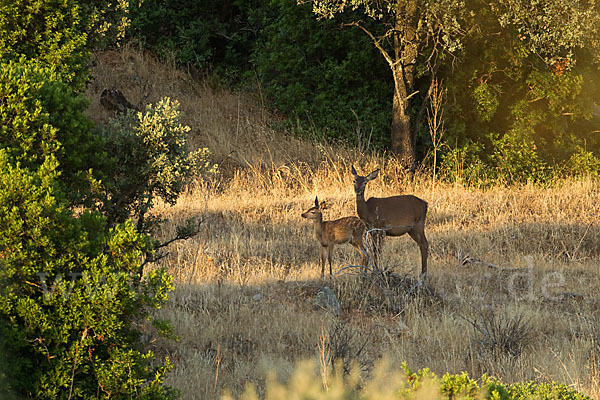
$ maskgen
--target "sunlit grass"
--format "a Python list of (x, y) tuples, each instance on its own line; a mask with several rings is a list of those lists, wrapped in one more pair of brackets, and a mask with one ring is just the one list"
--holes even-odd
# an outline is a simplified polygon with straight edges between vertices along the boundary
[[(260, 107), (260, 98), (213, 88), (131, 49), (100, 54), (88, 95), (91, 100), (90, 114), (99, 121), (108, 116), (97, 103), (103, 87), (118, 87), (134, 103), (144, 99), (139, 81), (152, 87), (148, 102), (168, 95), (181, 101), (185, 122), (192, 127), (191, 142), (194, 147), (209, 147), (222, 172), (211, 181), (196, 182), (172, 208), (159, 203), (153, 211), (170, 218), (157, 234), (163, 238), (174, 237), (176, 225), (193, 216), (203, 221), (201, 232), (193, 239), (172, 244), (160, 264), (176, 277), (176, 287), (167, 306), (157, 314), (173, 323), (179, 342), (157, 338), (152, 345), (159, 356), (169, 355), (175, 366), (167, 382), (182, 391), (184, 399), (218, 398), (226, 388), (239, 397), (249, 382), (263, 395), (268, 374), (274, 371), (281, 380), (290, 379), (299, 360), (316, 359), (322, 327), (333, 333), (335, 326), (343, 326), (346, 334), (337, 338), (360, 367), (363, 379), (372, 375), (375, 362), (385, 356), (393, 369), (406, 361), (411, 369), (428, 367), (437, 373), (468, 371), (474, 379), (488, 373), (508, 382), (528, 380), (564, 382), (596, 399), (600, 397), (600, 332), (597, 325), (600, 307), (600, 229), (596, 222), (600, 213), (600, 183), (594, 180), (567, 180), (550, 187), (527, 185), (473, 189), (454, 182), (437, 182), (433, 199), (431, 177), (424, 172), (411, 181), (393, 158), (322, 144), (313, 144), (292, 138), (268, 127), (272, 117)], [(426, 230), (430, 245), (428, 289), (407, 298), (399, 315), (388, 312), (382, 294), (352, 274), (339, 275), (320, 281), (319, 248), (310, 224), (299, 215), (313, 203), (315, 195), (330, 204), (323, 218), (332, 219), (356, 214), (350, 169), (353, 164), (362, 174), (381, 167), (381, 175), (368, 185), (366, 197), (411, 193), (430, 202)], [(487, 337), (469, 322), (492, 315), (521, 316), (529, 337), (516, 355), (485, 345)], [(421, 266), (418, 246), (407, 236), (386, 240), (381, 260), (408, 283), (417, 278)], [(326, 284), (334, 290), (343, 308), (340, 317), (314, 307), (314, 295)], [(335, 269), (359, 262), (359, 257), (350, 245), (335, 247)]]

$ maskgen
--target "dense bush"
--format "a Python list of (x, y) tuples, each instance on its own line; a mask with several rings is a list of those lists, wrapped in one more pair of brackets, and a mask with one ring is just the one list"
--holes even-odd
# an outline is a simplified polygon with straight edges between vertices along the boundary
[(277, 0), (269, 3), (262, 16), (264, 27), (252, 57), (252, 62), (255, 67), (265, 94), (278, 111), (288, 116), (288, 127), (297, 128), (319, 138), (335, 139), (357, 144), (357, 124), (360, 124), (363, 144), (371, 137), (371, 143), (382, 149), (390, 144), (389, 131), (392, 108), (390, 102), (393, 90), (389, 68), (368, 37), (358, 30), (342, 28), (340, 21), (318, 21), (313, 17), (311, 4), (298, 5), (295, 0)]
[(141, 279), (137, 274), (142, 254), (149, 250), (149, 239), (135, 230), (130, 222), (108, 230), (105, 219), (97, 213), (85, 212), (77, 217), (72, 214), (60, 190), (58, 164), (52, 155), (48, 156), (36, 170), (20, 167), (5, 150), (0, 150), (0, 329), (2, 360), (11, 363), (0, 368), (7, 379), (5, 385), (19, 398), (83, 398), (112, 397), (168, 398), (170, 392), (162, 387), (165, 366), (151, 366), (152, 353), (144, 353), (138, 344), (140, 325), (151, 308), (159, 308), (171, 287), (171, 278), (159, 269)]
[(55, 157), (60, 165), (61, 175), (60, 182), (71, 203), (81, 203), (84, 199), (83, 194), (88, 186), (88, 170), (97, 166), (98, 159), (102, 156), (102, 150), (98, 147), (99, 142), (91, 132), (91, 124), (84, 114), (87, 102), (82, 96), (75, 93), (70, 86), (60, 81), (54, 69), (38, 66), (35, 62), (23, 59), (19, 62), (0, 63), (0, 98), (6, 101), (0, 101), (0, 149), (5, 149), (12, 159), (25, 167), (36, 169), (50, 154)]
[(146, 221), (146, 214), (152, 207), (157, 197), (169, 204), (174, 204), (181, 192), (193, 176), (215, 172), (216, 167), (208, 161), (209, 149), (200, 149), (191, 153), (187, 147), (186, 138), (190, 128), (181, 124), (180, 120), (179, 103), (166, 98), (153, 105), (148, 105), (143, 113), (131, 111), (113, 118), (107, 123), (98, 127), (98, 137), (102, 139), (106, 155), (103, 161), (102, 180), (105, 193), (102, 210), (111, 224), (123, 222), (132, 217), (136, 218), (138, 231), (148, 231), (152, 221)]
[[(158, 243), (141, 231), (148, 227), (143, 218), (155, 195), (172, 204), (193, 174), (198, 161), (206, 162), (206, 151), (189, 154), (185, 142), (186, 128), (179, 123), (177, 105), (166, 101), (139, 114), (129, 116), (135, 123), (121, 125), (119, 131), (107, 136), (96, 131), (84, 114), (87, 103), (78, 92), (87, 78), (87, 58), (91, 46), (112, 44), (124, 31), (127, 1), (119, 1), (108, 4), (96, 0), (66, 1), (59, 2), (14, 2), (0, 9), (0, 202), (0, 389), (0, 398), (135, 398), (158, 399), (173, 398), (175, 393), (162, 383), (170, 361), (155, 359), (140, 340), (143, 332), (152, 328), (151, 310), (161, 307), (172, 287), (171, 277), (158, 268), (144, 274), (143, 266), (157, 257)], [(189, 225), (178, 231), (177, 238), (188, 237), (195, 232)], [(137, 227), (128, 219), (137, 217)]]
[(77, 81), (80, 85), (84, 80), (85, 65), (88, 58), (87, 36), (85, 22), (85, 16), (81, 14), (78, 0), (70, 0), (59, 2), (20, 0), (3, 3), (0, 20), (0, 59), (16, 61), (23, 56), (48, 66), (57, 66), (59, 74), (64, 81), (71, 82)]
[(266, 2), (259, 0), (248, 1), (230, 0), (221, 1), (217, 0), (202, 1), (186, 0), (145, 0), (131, 6), (131, 36), (156, 53), (169, 59), (173, 59), (179, 64), (197, 71), (207, 71), (214, 68), (223, 78), (231, 77), (231, 81), (239, 81), (239, 73), (249, 69), (248, 62), (257, 34), (257, 27), (252, 25), (248, 17), (248, 11)]
[(102, 42), (106, 43), (113, 42), (122, 34), (128, 23), (127, 14), (127, 0), (121, 0), (109, 3), (98, 0), (70, 0), (56, 1), (34, 0), (16, 0), (2, 3), (0, 10), (0, 58), (3, 62), (19, 60), (23, 57), (47, 67), (53, 67), (60, 80), (71, 85), (75, 88), (81, 88), (88, 78), (87, 64), (92, 47)]

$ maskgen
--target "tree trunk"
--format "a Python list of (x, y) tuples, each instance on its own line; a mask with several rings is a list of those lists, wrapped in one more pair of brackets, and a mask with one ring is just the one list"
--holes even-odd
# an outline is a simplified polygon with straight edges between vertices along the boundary
[[(410, 118), (409, 100), (406, 99), (407, 95), (406, 87), (402, 82), (403, 79), (401, 74), (399, 78), (397, 75), (395, 80), (400, 81), (400, 87), (395, 88), (393, 103), (391, 133), (392, 151), (396, 154), (404, 165), (412, 171), (415, 167), (415, 151)], [(396, 74), (399, 72), (395, 71), (392, 73)]]
[(416, 1), (399, 1), (397, 6), (394, 37), (394, 65), (391, 67), (395, 86), (393, 104), (391, 133), (392, 151), (399, 157), (401, 162), (411, 171), (415, 170), (416, 157), (415, 146), (415, 132), (411, 131), (410, 98), (413, 93), (417, 52), (416, 35), (416, 16), (417, 6)]

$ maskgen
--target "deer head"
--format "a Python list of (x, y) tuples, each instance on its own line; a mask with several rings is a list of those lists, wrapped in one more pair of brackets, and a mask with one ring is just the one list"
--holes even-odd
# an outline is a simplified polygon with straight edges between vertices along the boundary
[(366, 176), (362, 176), (358, 175), (353, 165), (351, 169), (354, 181), (354, 189), (356, 194), (360, 196), (364, 195), (365, 188), (367, 183), (377, 177), (379, 173), (379, 169), (372, 172)]
[(314, 206), (309, 209), (305, 212), (300, 215), (304, 218), (311, 219), (315, 220), (316, 219), (322, 218), (322, 215), (321, 210), (327, 209), (327, 205), (324, 200), (323, 202), (319, 203), (318, 198), (319, 197), (315, 197), (315, 199)]

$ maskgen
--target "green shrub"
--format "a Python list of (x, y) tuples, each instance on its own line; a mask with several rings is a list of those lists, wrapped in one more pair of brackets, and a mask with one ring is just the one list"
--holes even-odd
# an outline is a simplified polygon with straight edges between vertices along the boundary
[(83, 194), (90, 185), (87, 178), (89, 169), (98, 166), (98, 160), (102, 155), (98, 140), (92, 135), (90, 122), (84, 114), (87, 102), (82, 96), (75, 93), (70, 86), (60, 81), (54, 69), (43, 67), (22, 58), (19, 62), (0, 63), (0, 98), (5, 100), (0, 102), (0, 149), (5, 149), (12, 159), (25, 167), (36, 169), (50, 154), (57, 158), (61, 174), (61, 184), (69, 190), (63, 191), (69, 194), (69, 202), (76, 203), (83, 201)]
[(526, 383), (521, 383), (508, 386), (508, 399), (513, 400), (544, 400), (548, 399), (565, 400), (587, 400), (590, 398), (571, 389), (566, 385), (558, 383), (538, 383), (528, 382)]
[(1, 349), (9, 356), (10, 368), (1, 368), (12, 391), (20, 398), (132, 398), (171, 398), (172, 392), (161, 384), (169, 364), (153, 366), (153, 355), (142, 350), (138, 342), (142, 325), (150, 310), (160, 307), (172, 287), (171, 278), (161, 270), (155, 270), (140, 280), (137, 274), (141, 256), (150, 249), (150, 238), (137, 232), (131, 223), (124, 223), (108, 231), (105, 218), (94, 212), (84, 212), (77, 217), (72, 214), (60, 190), (58, 164), (53, 156), (47, 157), (37, 169), (25, 169), (13, 160), (6, 150), (0, 150), (0, 325)]
[(566, 174), (570, 176), (582, 177), (587, 176), (598, 177), (600, 174), (600, 159), (590, 151), (587, 151), (580, 147), (579, 146), (576, 150), (566, 162), (564, 166)]
[(144, 0), (131, 6), (131, 23), (130, 36), (157, 54), (193, 70), (205, 72), (214, 68), (223, 78), (232, 77), (232, 81), (239, 82), (241, 72), (249, 69), (248, 62), (257, 33), (256, 28), (248, 20), (248, 10), (264, 3), (263, 1), (213, 0), (196, 1), (192, 0)]
[(461, 146), (444, 148), (441, 159), (440, 174), (444, 179), (452, 181), (460, 181), (472, 186), (478, 187), (488, 185), (492, 183), (495, 177), (494, 172), (481, 158), (483, 151), (483, 147), (480, 143), (474, 142), (468, 142)]
[[(264, 399), (269, 400), (283, 399), (287, 398), (321, 400), (331, 399), (354, 400), (396, 400), (400, 399), (411, 400), (423, 399), (436, 400), (526, 400), (541, 399), (574, 400), (591, 400), (586, 396), (579, 393), (563, 384), (549, 383), (535, 383), (531, 382), (507, 385), (496, 379), (483, 376), (480, 385), (465, 373), (457, 374), (445, 374), (441, 379), (427, 369), (411, 372), (403, 363), (401, 371), (393, 370), (384, 362), (380, 362), (368, 380), (362, 382), (356, 367), (348, 376), (340, 373), (324, 378), (319, 376), (313, 363), (303, 362), (296, 370), (287, 383), (281, 383), (272, 375), (267, 381)], [(248, 386), (245, 392), (239, 399), (253, 400), (258, 398), (254, 387)], [(223, 399), (232, 399), (232, 395), (226, 394)], [(337, 368), (338, 372), (344, 368)]]
[(85, 65), (89, 56), (86, 42), (87, 38), (86, 27), (82, 25), (84, 21), (77, 0), (69, 0), (58, 2), (52, 2), (40, 0), (17, 0), (4, 3), (0, 10), (0, 59), (15, 61), (24, 56), (31, 60), (35, 60), (47, 66), (57, 66), (59, 75), (67, 82), (77, 81), (79, 85), (85, 81)]
[(342, 29), (340, 21), (326, 20), (317, 21), (313, 16), (311, 3), (299, 4), (294, 0), (276, 0), (269, 3), (262, 15), (263, 27), (252, 57), (252, 61), (261, 82), (261, 88), (274, 107), (288, 118), (287, 126), (303, 134), (352, 143), (357, 143), (357, 118), (363, 136), (362, 140), (365, 144), (371, 135), (371, 143), (380, 148), (390, 145), (389, 130), (391, 118), (392, 78), (387, 65), (367, 36), (358, 29)]
[(496, 169), (497, 176), (501, 181), (509, 183), (528, 180), (539, 181), (544, 181), (550, 176), (547, 165), (538, 154), (538, 149), (535, 142), (530, 136), (534, 133), (525, 129), (519, 130), (513, 129), (503, 135), (503, 136), (492, 141), (494, 150), (491, 159)]
[(209, 163), (209, 149), (202, 149), (192, 152), (187, 147), (186, 138), (190, 128), (181, 124), (180, 120), (179, 103), (166, 98), (153, 105), (148, 105), (144, 112), (129, 112), (112, 119), (105, 126), (100, 126), (98, 134), (104, 141), (103, 146), (107, 154), (105, 164), (102, 168), (104, 189), (106, 190), (103, 211), (108, 217), (110, 224), (123, 222), (131, 217), (137, 218), (137, 230), (147, 231), (153, 221), (146, 220), (146, 213), (153, 205), (157, 197), (173, 205), (187, 183), (196, 175), (216, 172), (216, 166)]
[(90, 50), (101, 43), (106, 45), (115, 43), (122, 38), (127, 25), (128, 0), (120, 0), (113, 2), (106, 2), (99, 0), (68, 0), (56, 1), (34, 0), (15, 0), (3, 2), (0, 8), (0, 58), (2, 62), (17, 61), (24, 57), (28, 60), (47, 67), (53, 67), (61, 80), (75, 88), (82, 88), (88, 78), (88, 63)]

